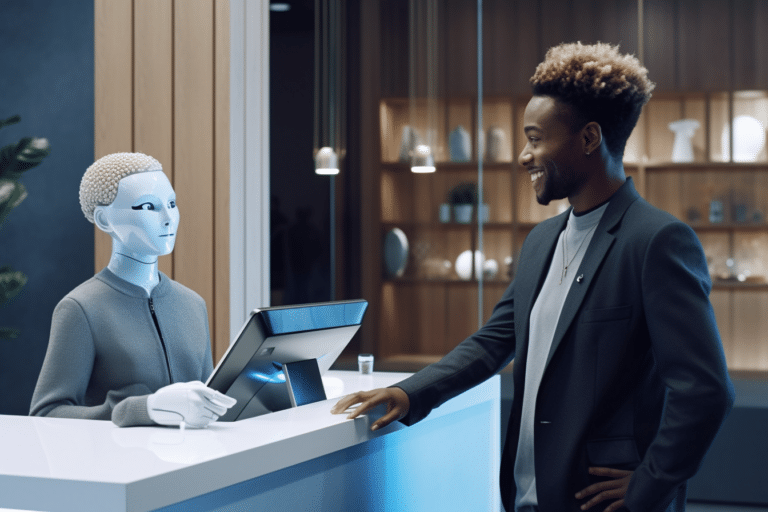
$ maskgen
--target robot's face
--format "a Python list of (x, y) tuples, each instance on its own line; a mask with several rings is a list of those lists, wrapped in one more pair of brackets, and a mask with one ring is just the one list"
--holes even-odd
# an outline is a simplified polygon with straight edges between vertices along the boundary
[(176, 205), (176, 195), (166, 176), (161, 170), (134, 174), (120, 180), (116, 197), (110, 206), (100, 206), (96, 208), (95, 219), (99, 228), (108, 233), (134, 256), (139, 257), (143, 260), (146, 256), (154, 257), (168, 254), (173, 251), (179, 220), (179, 211)]

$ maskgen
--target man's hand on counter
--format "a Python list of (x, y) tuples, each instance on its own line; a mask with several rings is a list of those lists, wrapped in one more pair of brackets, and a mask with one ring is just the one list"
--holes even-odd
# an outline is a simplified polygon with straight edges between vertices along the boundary
[(382, 428), (394, 421), (401, 419), (408, 413), (410, 405), (409, 397), (402, 389), (395, 387), (390, 387), (358, 392), (344, 397), (331, 409), (331, 413), (336, 414), (341, 414), (345, 412), (352, 406), (356, 404), (360, 404), (349, 413), (346, 419), (353, 419), (368, 412), (372, 409), (382, 404), (386, 404), (386, 414), (377, 420), (371, 427), (372, 431)]

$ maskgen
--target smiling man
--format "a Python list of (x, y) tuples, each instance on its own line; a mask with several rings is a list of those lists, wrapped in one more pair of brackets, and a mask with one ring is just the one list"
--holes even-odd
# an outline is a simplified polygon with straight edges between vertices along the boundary
[(732, 405), (734, 396), (709, 296), (711, 284), (702, 247), (690, 227), (641, 199), (622, 166), (624, 147), (654, 86), (637, 59), (608, 44), (584, 45), (576, 42), (551, 48), (531, 79), (534, 95), (526, 107), (523, 127), (527, 142), (518, 161), (529, 172), (538, 203), (567, 198), (573, 208), (534, 227), (522, 247), (516, 278), (497, 305), (488, 323), (439, 361), (391, 388), (358, 393), (341, 399), (332, 412), (342, 413), (355, 403), (362, 403), (348, 417), (355, 417), (384, 402), (389, 412), (371, 426), (374, 430), (398, 419), (409, 425), (421, 420), (435, 407), (495, 374), (514, 357), (514, 400), (503, 454), (500, 481), (502, 500), (508, 512), (565, 512), (587, 510), (646, 512), (685, 510), (686, 481), (693, 476)]
[(112, 237), (112, 255), (107, 267), (65, 296), (54, 310), (50, 337), (45, 359), (32, 399), (30, 415), (88, 419), (111, 420), (119, 426), (152, 425), (185, 425), (201, 428), (215, 421), (235, 403), (233, 399), (205, 386), (202, 382), (213, 371), (206, 305), (198, 294), (169, 278), (158, 270), (158, 257), (172, 252), (180, 219), (174, 190), (156, 158), (140, 153), (116, 153), (102, 157), (86, 170), (80, 185), (80, 203), (86, 218)]

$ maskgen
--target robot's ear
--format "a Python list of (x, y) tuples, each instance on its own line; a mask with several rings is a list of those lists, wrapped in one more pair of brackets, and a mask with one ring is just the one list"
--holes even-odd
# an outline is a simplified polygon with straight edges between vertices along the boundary
[(111, 233), (113, 231), (107, 215), (103, 206), (97, 206), (94, 211), (94, 222), (98, 228), (107, 233)]

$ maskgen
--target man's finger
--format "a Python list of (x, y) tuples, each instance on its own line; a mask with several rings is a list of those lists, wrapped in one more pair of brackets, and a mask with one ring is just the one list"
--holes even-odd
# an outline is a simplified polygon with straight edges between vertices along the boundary
[(620, 500), (614, 502), (605, 509), (604, 512), (614, 512), (623, 507), (625, 503), (623, 498)]
[(339, 400), (335, 406), (331, 409), (331, 413), (336, 414), (342, 413), (348, 409), (351, 405), (362, 402), (363, 398), (359, 396), (362, 393), (358, 392), (351, 395), (348, 395)]
[(371, 396), (362, 401), (359, 406), (352, 411), (347, 417), (347, 419), (353, 419), (365, 414), (382, 403), (387, 401), (381, 397)]
[(399, 409), (395, 408), (389, 412), (385, 415), (380, 418), (371, 426), (371, 430), (374, 431), (379, 429), (385, 427), (394, 421), (399, 420), (402, 416), (400, 413)]
[(576, 497), (580, 499), (608, 489), (616, 487), (613, 481), (605, 481), (603, 482), (599, 482), (591, 485), (577, 493)]
[(599, 476), (603, 476), (617, 478), (621, 478), (626, 476), (632, 473), (632, 471), (603, 467), (589, 467), (589, 473), (593, 475)]

